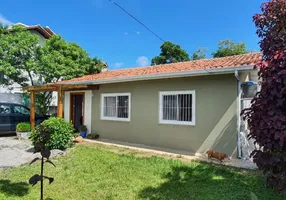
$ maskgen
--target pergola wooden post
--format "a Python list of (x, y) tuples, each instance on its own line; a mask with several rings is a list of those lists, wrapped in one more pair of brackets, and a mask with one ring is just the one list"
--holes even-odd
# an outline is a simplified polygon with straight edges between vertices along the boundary
[(63, 93), (61, 85), (59, 88), (58, 86), (58, 100), (57, 111), (57, 115), (58, 117), (63, 118)]
[(23, 88), (23, 90), (30, 92), (30, 119), (31, 129), (34, 130), (35, 126), (35, 93), (38, 92), (53, 91), (57, 91), (58, 93), (58, 101), (57, 116), (61, 118), (63, 118), (63, 92), (66, 91), (73, 91), (92, 90), (98, 90), (100, 86), (96, 85), (83, 85), (61, 84), (46, 84), (48, 85), (36, 86), (28, 86)]
[(30, 96), (30, 119), (31, 129), (34, 130), (35, 128), (35, 92), (33, 91), (31, 91)]

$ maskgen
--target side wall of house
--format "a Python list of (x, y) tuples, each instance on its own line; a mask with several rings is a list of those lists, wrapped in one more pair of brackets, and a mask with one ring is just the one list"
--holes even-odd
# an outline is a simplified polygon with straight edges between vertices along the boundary
[[(210, 149), (226, 153), (235, 157), (237, 146), (237, 83), (233, 74), (227, 75), (217, 75), (198, 77), (179, 78), (158, 80), (143, 81), (124, 83), (109, 84), (101, 85), (98, 91), (94, 91), (94, 96), (92, 100), (92, 132), (98, 133), (101, 138), (123, 141), (167, 148), (178, 150), (183, 150), (195, 153), (204, 153)], [(186, 125), (177, 125), (159, 124), (159, 91), (181, 91), (184, 90), (196, 90), (196, 123), (194, 126)], [(127, 122), (100, 120), (100, 99), (102, 93), (122, 93), (131, 92), (131, 121)]]

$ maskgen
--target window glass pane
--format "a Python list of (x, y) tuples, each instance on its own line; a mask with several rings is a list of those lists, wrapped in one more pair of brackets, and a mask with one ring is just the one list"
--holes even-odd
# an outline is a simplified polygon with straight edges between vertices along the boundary
[(192, 95), (190, 94), (179, 94), (178, 97), (178, 110), (179, 108), (178, 116), (179, 114), (178, 119), (180, 121), (192, 121)]
[(10, 114), (11, 113), (10, 106), (9, 105), (1, 104), (0, 105), (0, 114)]
[(29, 109), (26, 108), (22, 106), (14, 106), (14, 111), (13, 109), (14, 113), (18, 114), (29, 115), (30, 113)]
[(14, 106), (13, 112), (16, 114), (22, 114), (21, 110), (21, 106)]
[(29, 109), (25, 108), (26, 107), (21, 107), (21, 113), (27, 115), (31, 114), (30, 113)]
[(118, 96), (117, 99), (117, 117), (120, 118), (128, 118), (129, 114), (128, 111), (129, 113), (129, 106), (128, 108), (129, 102), (129, 96)]
[(104, 116), (107, 117), (116, 117), (116, 97), (104, 97)]
[(176, 120), (178, 119), (177, 112), (178, 107), (177, 103), (178, 103), (177, 95), (163, 95), (163, 120)]

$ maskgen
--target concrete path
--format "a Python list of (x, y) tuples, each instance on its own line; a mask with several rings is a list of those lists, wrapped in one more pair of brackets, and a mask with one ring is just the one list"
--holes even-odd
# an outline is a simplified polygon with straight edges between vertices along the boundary
[[(28, 140), (19, 140), (15, 137), (0, 137), (0, 169), (3, 168), (14, 167), (19, 166), (23, 164), (28, 163), (34, 159), (34, 158), (39, 156), (39, 154), (34, 154), (33, 152), (33, 148), (30, 141)], [(58, 150), (53, 150), (52, 152), (52, 156), (50, 157), (54, 157), (65, 154), (65, 152)]]
[(110, 146), (114, 146), (118, 147), (125, 148), (154, 155), (159, 155), (171, 157), (181, 159), (179, 160), (187, 161), (196, 160), (215, 163), (230, 166), (247, 169), (257, 169), (257, 165), (250, 160), (236, 159), (225, 160), (221, 163), (217, 161), (214, 159), (208, 160), (207, 155), (203, 155), (199, 154), (193, 155), (195, 154), (185, 151), (179, 151), (165, 148), (161, 148), (157, 147), (131, 143), (104, 139), (92, 140), (88, 139), (84, 139), (84, 141), (94, 143)]

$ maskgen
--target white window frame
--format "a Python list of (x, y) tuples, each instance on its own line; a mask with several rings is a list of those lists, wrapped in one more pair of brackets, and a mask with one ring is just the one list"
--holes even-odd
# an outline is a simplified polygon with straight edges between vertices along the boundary
[[(194, 90), (188, 90), (186, 91), (160, 91), (159, 94), (159, 124), (166, 124), (183, 125), (190, 125), (194, 126), (196, 122), (196, 91)], [(163, 96), (166, 95), (179, 95), (181, 94), (191, 94), (192, 96), (192, 121), (188, 122), (184, 121), (172, 120), (164, 120), (163, 117)]]
[[(105, 120), (118, 121), (122, 121), (129, 122), (131, 119), (131, 93), (102, 93), (101, 96), (101, 104), (100, 102), (101, 110), (101, 120)], [(107, 97), (115, 97), (117, 98), (119, 96), (128, 96), (128, 118), (109, 117), (105, 116), (104, 115), (104, 98)], [(116, 111), (117, 113), (117, 108)]]

